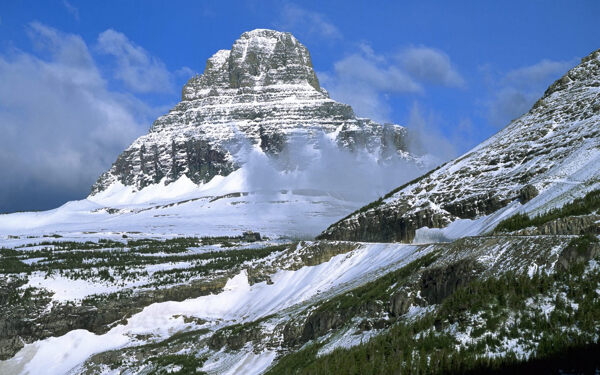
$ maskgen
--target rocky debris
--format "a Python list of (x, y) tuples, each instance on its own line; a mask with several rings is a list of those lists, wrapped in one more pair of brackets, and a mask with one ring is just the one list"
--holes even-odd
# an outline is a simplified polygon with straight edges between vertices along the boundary
[(359, 323), (357, 327), (359, 332), (371, 331), (371, 330), (387, 328), (389, 325), (389, 321), (388, 321), (384, 319), (364, 319)]
[[(310, 309), (303, 314), (285, 322), (281, 330), (282, 334), (282, 343), (285, 348), (297, 348), (312, 340), (317, 339), (331, 332), (347, 326), (356, 323), (356, 319), (361, 318), (363, 323), (372, 327), (376, 326), (379, 328), (388, 327), (393, 321), (388, 319), (387, 315), (390, 309), (390, 304), (380, 300), (370, 300), (358, 305), (345, 306), (340, 308), (322, 308)], [(397, 316), (405, 313), (403, 312)]]
[(408, 312), (411, 306), (415, 304), (415, 299), (413, 295), (404, 290), (400, 290), (391, 296), (389, 302), (389, 313), (393, 316), (397, 317), (403, 315)]
[(340, 254), (344, 254), (354, 250), (359, 246), (355, 243), (336, 241), (316, 241), (314, 242), (300, 242), (297, 248), (288, 250), (291, 256), (293, 255), (288, 264), (281, 264), (285, 269), (296, 270), (306, 266), (314, 266), (328, 261), (333, 257)]
[(242, 242), (246, 242), (250, 243), (254, 242), (261, 241), (261, 234), (257, 232), (247, 231), (242, 234), (241, 239)]
[[(203, 328), (201, 329), (175, 333), (174, 335), (158, 343), (153, 342), (148, 344), (135, 347), (123, 348), (116, 350), (112, 350), (100, 353), (94, 355), (87, 360), (79, 372), (86, 374), (99, 374), (105, 372), (107, 368), (113, 370), (118, 369), (124, 373), (154, 374), (155, 373), (170, 373), (174, 371), (174, 367), (168, 368), (160, 369), (161, 362), (168, 366), (170, 362), (179, 358), (183, 358), (188, 359), (185, 364), (189, 365), (189, 359), (193, 359), (191, 373), (197, 373), (196, 368), (200, 367), (206, 358), (202, 357), (197, 357), (192, 354), (188, 355), (180, 353), (187, 353), (192, 349), (196, 349), (200, 346), (206, 346), (209, 329)], [(134, 371), (123, 371), (124, 367), (136, 370)], [(160, 360), (166, 358), (165, 362)]]
[(139, 189), (163, 181), (170, 183), (185, 175), (196, 184), (208, 181), (216, 175), (226, 176), (245, 163), (250, 146), (258, 147), (265, 153), (272, 156), (280, 153), (292, 138), (301, 136), (318, 147), (318, 139), (325, 133), (340, 147), (350, 151), (366, 150), (382, 160), (396, 155), (414, 162), (414, 157), (407, 153), (406, 128), (392, 124), (380, 125), (368, 119), (356, 117), (351, 107), (334, 101), (320, 85), (313, 69), (309, 52), (292, 34), (272, 30), (258, 29), (242, 34), (229, 50), (220, 50), (208, 60), (203, 74), (191, 78), (182, 89), (182, 101), (167, 114), (158, 118), (153, 124), (148, 134), (140, 137), (120, 155), (110, 169), (101, 176), (92, 188), (91, 194), (95, 195), (117, 182)]
[(355, 220), (344, 220), (344, 225), (335, 225), (329, 228), (323, 233), (316, 238), (321, 239), (328, 239), (333, 238), (345, 241), (397, 242), (411, 242), (414, 238), (416, 229), (426, 226), (430, 228), (440, 228), (444, 227), (450, 223), (452, 219), (451, 215), (442, 213), (437, 210), (426, 209), (420, 210), (410, 214), (402, 214), (406, 212), (402, 209), (396, 212), (390, 212), (386, 210), (373, 209), (356, 216)]
[(9, 277), (0, 277), (0, 311), (3, 311), (0, 315), (0, 360), (4, 360), (10, 358), (23, 347), (26, 342), (30, 342), (28, 334), (34, 328), (31, 322), (44, 313), (45, 309), (51, 301), (50, 294), (42, 290), (29, 288), (24, 290), (20, 289), (27, 283), (26, 279)]
[(247, 269), (249, 284), (253, 284), (265, 281), (269, 284), (274, 283), (269, 276), (281, 269), (288, 270), (297, 270), (305, 266), (314, 266), (328, 261), (333, 257), (337, 255), (347, 253), (356, 249), (359, 245), (354, 243), (339, 241), (324, 241), (306, 242), (302, 241), (296, 245), (289, 248), (270, 261), (269, 264), (261, 264), (256, 267), (250, 267)]
[(519, 199), (522, 204), (524, 204), (528, 202), (539, 194), (539, 192), (535, 186), (530, 184), (526, 185), (520, 190), (518, 199)]
[(262, 267), (247, 267), (247, 276), (249, 284), (252, 285), (262, 282), (266, 282), (268, 284), (272, 286), (273, 282), (271, 278), (271, 275), (276, 272), (275, 268), (270, 268), (266, 269)]
[[(413, 240), (415, 230), (423, 226), (434, 228), (443, 227), (458, 219), (471, 219), (490, 214), (516, 200), (525, 203), (555, 187), (559, 187), (568, 196), (584, 194), (586, 187), (595, 184), (600, 178), (599, 158), (600, 140), (600, 130), (597, 125), (600, 120), (600, 97), (597, 93), (600, 82), (600, 51), (595, 51), (549, 88), (543, 98), (526, 114), (510, 123), (507, 127), (468, 153), (413, 182), (395, 191), (380, 202), (374, 202), (328, 228), (317, 238), (330, 240), (379, 241), (387, 242), (396, 241), (409, 242)], [(562, 188), (570, 176), (578, 176), (569, 187), (570, 191)]]
[(12, 335), (12, 336), (0, 339), (0, 360), (5, 360), (11, 358), (20, 350), (24, 347), (25, 343), (21, 337)]
[(348, 321), (341, 313), (340, 311), (325, 310), (323, 311), (319, 311), (309, 316), (304, 325), (301, 337), (300, 338), (300, 342), (306, 342), (324, 335), (331, 330), (345, 325)]
[(308, 315), (299, 317), (290, 321), (286, 322), (283, 331), (283, 345), (288, 348), (297, 348), (308, 342), (319, 338), (331, 332), (356, 323), (356, 318), (366, 318), (361, 321), (368, 320), (372, 324), (376, 323), (378, 327), (382, 328), (390, 325), (392, 321), (386, 317), (388, 307), (387, 304), (379, 300), (370, 300), (362, 304), (333, 309), (322, 309), (318, 308), (313, 311), (309, 311)]
[(596, 215), (590, 215), (586, 216), (577, 216), (562, 218), (544, 224), (537, 228), (537, 232), (542, 235), (570, 235), (568, 234), (576, 235), (588, 233), (600, 234), (600, 216)]
[(447, 243), (440, 243), (433, 245), (436, 249), (444, 254), (443, 260), (436, 262), (432, 267), (444, 267), (448, 265), (466, 261), (471, 262), (475, 259), (484, 269), (478, 277), (496, 276), (508, 270), (518, 273), (528, 272), (531, 267), (551, 273), (561, 251), (568, 246), (573, 237), (560, 235), (536, 236), (514, 236), (502, 234), (496, 235), (473, 237), (466, 237)]

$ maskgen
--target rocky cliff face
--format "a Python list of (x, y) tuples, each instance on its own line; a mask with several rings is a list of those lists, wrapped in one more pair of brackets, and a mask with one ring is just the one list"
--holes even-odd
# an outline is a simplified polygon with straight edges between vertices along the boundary
[(580, 64), (550, 86), (543, 96), (528, 113), (510, 123), (507, 127), (463, 156), (412, 183), (393, 191), (381, 201), (373, 203), (327, 229), (319, 238), (367, 241), (413, 241), (415, 230), (423, 226), (441, 228), (458, 219), (472, 219), (493, 213), (513, 201), (524, 203), (538, 211), (554, 207), (598, 184), (600, 175), (600, 49), (583, 59)]
[(204, 73), (189, 80), (182, 90), (182, 101), (167, 114), (157, 119), (147, 134), (139, 138), (121, 154), (111, 168), (99, 178), (92, 188), (92, 196), (118, 181), (138, 189), (164, 180), (167, 184), (185, 175), (195, 183), (206, 182), (216, 175), (226, 175), (244, 164), (244, 147), (253, 144), (269, 155), (277, 155), (292, 136), (304, 136), (310, 141), (325, 133), (341, 147), (352, 151), (365, 150), (383, 159), (395, 154), (410, 159), (406, 149), (406, 130), (402, 126), (387, 124), (382, 126), (368, 119), (357, 118), (351, 107), (330, 99), (326, 90), (321, 88), (314, 72), (308, 50), (292, 34), (262, 29), (245, 32), (229, 50), (221, 50), (208, 59)]

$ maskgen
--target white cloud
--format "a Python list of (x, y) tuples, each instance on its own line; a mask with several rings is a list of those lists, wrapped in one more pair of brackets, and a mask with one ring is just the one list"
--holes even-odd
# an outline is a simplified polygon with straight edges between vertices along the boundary
[(38, 23), (32, 23), (29, 29), (29, 34), (34, 44), (43, 57), (20, 51), (0, 56), (0, 146), (0, 206), (6, 209), (26, 205), (28, 201), (37, 201), (42, 206), (58, 196), (72, 199), (73, 195), (83, 197), (89, 191), (89, 187), (127, 145), (145, 131), (147, 121), (155, 116), (156, 112), (131, 95), (112, 92), (98, 70), (86, 44), (80, 36), (63, 33)]
[[(32, 22), (27, 31), (32, 43), (37, 51), (48, 53), (52, 60), (70, 68), (75, 69), (77, 74), (71, 78), (76, 79), (89, 80), (93, 79), (95, 84), (100, 78), (99, 74), (96, 69), (92, 58), (85, 43), (81, 37), (73, 34), (65, 34), (37, 22)], [(95, 74), (88, 74), (93, 70)]]
[(197, 72), (191, 68), (186, 66), (183, 66), (175, 71), (174, 74), (179, 77), (188, 78), (188, 79), (195, 75)]
[(517, 118), (527, 112), (532, 106), (542, 95), (548, 86), (555, 80), (559, 78), (567, 72), (569, 68), (575, 65), (576, 60), (566, 61), (553, 61), (545, 59), (535, 64), (515, 69), (508, 72), (495, 78), (490, 71), (490, 66), (484, 67), (484, 72), (487, 76), (487, 81), (493, 93), (491, 99), (486, 102), (488, 120), (495, 126), (501, 127), (506, 125), (512, 120)]
[(538, 96), (536, 93), (526, 92), (510, 87), (505, 87), (497, 90), (492, 100), (488, 105), (488, 118), (494, 126), (501, 127), (505, 126), (512, 120), (517, 118), (528, 111)]
[(383, 56), (375, 54), (369, 45), (360, 44), (360, 53), (352, 54), (335, 63), (333, 74), (319, 73), (319, 77), (323, 86), (328, 90), (333, 98), (341, 102), (351, 105), (359, 116), (369, 117), (378, 121), (389, 121), (391, 109), (388, 104), (386, 96), (390, 94), (401, 93), (417, 93), (422, 92), (422, 87), (407, 74), (394, 65), (389, 64)]
[(410, 47), (402, 51), (397, 57), (407, 72), (416, 79), (424, 82), (451, 87), (461, 87), (465, 85), (465, 81), (463, 78), (453, 66), (448, 55), (439, 50), (427, 47)]
[(372, 61), (374, 61), (378, 63), (385, 63), (386, 61), (385, 57), (381, 55), (376, 54), (372, 47), (368, 44), (364, 42), (359, 42), (358, 47), (361, 53), (367, 58)]
[(575, 65), (577, 61), (576, 59), (569, 61), (553, 61), (545, 59), (538, 63), (513, 70), (508, 72), (503, 78), (503, 84), (519, 88), (528, 89), (532, 87), (548, 86), (550, 80), (554, 80), (565, 74), (569, 69)]
[(409, 131), (409, 150), (414, 153), (420, 155), (428, 155), (434, 158), (436, 164), (452, 159), (459, 155), (462, 151), (471, 147), (476, 142), (473, 125), (469, 118), (462, 119), (456, 124), (452, 126), (442, 125), (442, 118), (431, 111), (424, 111), (418, 103), (414, 102), (411, 108), (407, 127)]
[(101, 52), (115, 57), (117, 67), (115, 71), (115, 77), (123, 82), (130, 90), (141, 93), (156, 92), (173, 92), (173, 83), (172, 76), (162, 61), (152, 56), (143, 48), (133, 43), (123, 34), (112, 29), (108, 29), (99, 35), (97, 48)]
[(333, 40), (342, 38), (342, 34), (336, 26), (327, 20), (325, 16), (319, 13), (307, 10), (292, 4), (287, 4), (282, 8), (281, 15), (281, 21), (278, 27), (283, 29), (292, 31), (309, 36), (315, 36)]
[(350, 78), (356, 82), (370, 86), (379, 91), (390, 92), (420, 92), (422, 89), (411, 77), (393, 65), (384, 64), (380, 64), (375, 60), (355, 54), (347, 57), (335, 63), (334, 68), (337, 75)]
[(371, 118), (377, 121), (384, 122), (390, 121), (391, 109), (389, 105), (389, 96), (399, 94), (419, 94), (425, 92), (424, 84), (432, 84), (450, 87), (461, 87), (465, 85), (465, 81), (453, 66), (448, 56), (443, 52), (427, 47), (412, 47), (404, 49), (401, 53), (389, 58), (384, 55), (376, 53), (370, 45), (364, 42), (358, 44), (358, 51), (338, 61), (334, 65), (333, 72), (322, 72), (318, 74), (322, 85), (328, 90), (333, 98), (344, 103), (350, 104), (358, 115)]
[(74, 6), (66, 0), (63, 0), (63, 5), (66, 9), (68, 13), (72, 15), (76, 21), (79, 21), (79, 10)]

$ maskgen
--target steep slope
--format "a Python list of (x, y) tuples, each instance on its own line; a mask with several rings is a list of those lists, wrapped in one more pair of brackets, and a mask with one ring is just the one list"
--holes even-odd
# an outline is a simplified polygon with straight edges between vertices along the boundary
[(289, 33), (263, 29), (243, 33), (230, 50), (221, 50), (208, 59), (204, 73), (189, 80), (182, 90), (182, 101), (167, 114), (157, 119), (147, 134), (139, 138), (121, 154), (110, 169), (99, 178), (92, 188), (92, 196), (118, 182), (138, 189), (163, 181), (168, 184), (185, 175), (196, 184), (207, 182), (217, 175), (226, 176), (246, 162), (247, 151), (244, 147), (248, 144), (256, 145), (266, 154), (275, 155), (281, 152), (291, 137), (300, 135), (314, 141), (322, 133), (330, 134), (337, 145), (351, 151), (366, 150), (379, 158), (386, 158), (395, 154), (410, 159), (406, 149), (406, 129), (400, 126), (389, 124), (382, 126), (367, 119), (357, 118), (350, 106), (336, 102), (329, 98), (327, 91), (321, 87), (313, 69), (309, 51)]
[(558, 206), (598, 186), (600, 175), (600, 49), (582, 59), (581, 63), (549, 87), (543, 96), (528, 113), (510, 123), (507, 127), (463, 156), (420, 178), (416, 181), (393, 191), (383, 199), (367, 206), (328, 228), (319, 238), (367, 241), (413, 241), (418, 227), (442, 228), (460, 219), (476, 219), (495, 213), (497, 217), (506, 213), (502, 210), (536, 213)]
[[(55, 242), (56, 249), (40, 252), (36, 243), (4, 253), (13, 260), (11, 270), (0, 269), (9, 276), (3, 306), (7, 313), (0, 317), (0, 342), (4, 343), (0, 372), (12, 374), (42, 373), (51, 374), (167, 373), (258, 374), (270, 369), (276, 373), (356, 373), (395, 373), (380, 368), (407, 369), (402, 373), (464, 373), (465, 368), (521, 361), (580, 345), (596, 344), (600, 320), (599, 275), (600, 248), (597, 238), (586, 245), (587, 256), (581, 256), (579, 239), (573, 236), (520, 236), (504, 235), (467, 238), (450, 243), (415, 245), (392, 243), (306, 242), (266, 248), (242, 246), (236, 249), (210, 251), (205, 239), (183, 238), (167, 241), (108, 241), (84, 244)], [(347, 348), (350, 353), (363, 350), (366, 345), (376, 348), (363, 355), (333, 363), (320, 357), (336, 358)], [(137, 258), (137, 268), (123, 267), (123, 263)], [(105, 271), (95, 270), (89, 263), (101, 261)], [(96, 280), (101, 274), (112, 274), (113, 280)], [(73, 253), (86, 252), (94, 257), (77, 258)], [(95, 290), (83, 290), (81, 284), (95, 285)], [(30, 270), (31, 277), (16, 269), (21, 258), (20, 270)], [(62, 269), (67, 260), (73, 269)], [(308, 365), (321, 367), (320, 371), (311, 370)], [(109, 293), (90, 295), (103, 289)], [(410, 355), (413, 361), (402, 361)], [(451, 365), (454, 369), (439, 369)]]

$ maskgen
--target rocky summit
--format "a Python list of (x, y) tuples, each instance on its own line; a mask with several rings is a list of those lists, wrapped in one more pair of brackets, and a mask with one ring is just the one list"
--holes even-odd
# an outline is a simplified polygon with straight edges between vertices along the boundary
[(368, 119), (357, 117), (350, 106), (332, 100), (325, 89), (321, 87), (313, 69), (309, 52), (291, 33), (262, 29), (243, 33), (230, 50), (220, 50), (208, 59), (204, 73), (191, 78), (182, 90), (182, 101), (167, 114), (157, 119), (147, 134), (139, 138), (119, 156), (110, 169), (99, 178), (92, 188), (92, 195), (104, 190), (116, 182), (139, 189), (163, 181), (168, 184), (185, 175), (196, 184), (207, 182), (217, 175), (226, 176), (245, 163), (245, 145), (257, 146), (267, 155), (277, 155), (293, 136), (302, 136), (313, 142), (325, 133), (341, 148), (352, 151), (365, 150), (379, 158), (387, 158), (395, 154), (407, 159), (413, 158), (407, 153), (406, 128), (391, 124), (380, 125)]
[(582, 59), (581, 63), (551, 85), (528, 113), (513, 121), (504, 129), (464, 155), (421, 177), (391, 192), (382, 199), (363, 208), (327, 229), (319, 238), (365, 241), (413, 241), (418, 227), (442, 228), (460, 219), (478, 219), (499, 211), (513, 202), (528, 204), (522, 210), (535, 214), (560, 205), (595, 188), (600, 178), (600, 49)]

